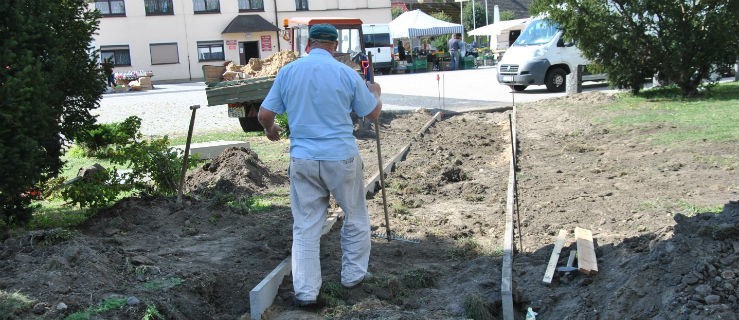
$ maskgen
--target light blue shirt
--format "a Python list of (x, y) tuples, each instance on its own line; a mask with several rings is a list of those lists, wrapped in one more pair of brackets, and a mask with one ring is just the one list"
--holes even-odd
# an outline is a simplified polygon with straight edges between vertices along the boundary
[(280, 69), (268, 94), (261, 106), (280, 115), (287, 111), (290, 134), (290, 156), (297, 158), (319, 160), (344, 160), (352, 157), (358, 153), (350, 114), (353, 110), (360, 117), (368, 115), (376, 108), (377, 100), (367, 87), (361, 76), (354, 70), (334, 58), (328, 51), (313, 47), (308, 55), (288, 64)]

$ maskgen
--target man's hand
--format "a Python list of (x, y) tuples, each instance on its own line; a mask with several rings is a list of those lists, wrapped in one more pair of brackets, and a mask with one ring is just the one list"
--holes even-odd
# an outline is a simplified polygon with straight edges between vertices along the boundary
[(270, 141), (276, 141), (280, 140), (280, 132), (284, 131), (283, 130), (278, 124), (275, 123), (274, 122), (270, 128), (265, 128), (265, 134)]
[(373, 82), (367, 81), (366, 80), (366, 84), (369, 90), (375, 97), (377, 101), (377, 104), (375, 108), (371, 113), (366, 116), (367, 117), (371, 120), (376, 120), (379, 116), (382, 108), (381, 93), (381, 88), (379, 84)]
[(370, 92), (372, 92), (375, 97), (375, 98), (379, 100), (381, 95), (381, 87), (376, 83), (368, 81), (366, 81), (366, 84)]

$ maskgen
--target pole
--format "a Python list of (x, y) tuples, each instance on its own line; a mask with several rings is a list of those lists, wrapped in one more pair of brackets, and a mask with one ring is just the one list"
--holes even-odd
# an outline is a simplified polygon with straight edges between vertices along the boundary
[(186, 143), (183, 160), (183, 164), (181, 170), (181, 174), (180, 178), (179, 189), (177, 198), (176, 203), (180, 204), (182, 200), (184, 182), (187, 169), (188, 165), (189, 156), (189, 152), (194, 125), (194, 122), (196, 114), (196, 110), (201, 107), (198, 105), (193, 105), (189, 107), (192, 111)]
[[(374, 120), (375, 131), (376, 135), (376, 140), (378, 161), (380, 181), (380, 185), (382, 196), (384, 213), (385, 217), (386, 231), (386, 237), (388, 241), (392, 241), (392, 235), (390, 226), (389, 217), (387, 206), (386, 194), (385, 187), (383, 161), (381, 153), (380, 133), (379, 124), (379, 118)], [(374, 76), (372, 60), (372, 53), (368, 51), (368, 62), (369, 64), (366, 72), (367, 72), (368, 81), (374, 84)]]
[[(485, 0), (485, 9), (486, 25), (489, 25), (489, 15), (488, 4), (488, 0)], [(489, 49), (490, 48), (491, 40), (492, 36), (488, 35), (487, 39), (488, 45)], [(484, 57), (483, 58), (484, 60)]]
[(472, 0), (472, 17), (473, 31), (476, 27), (476, 21), (475, 16), (476, 18), (475, 9), (475, 0)]
[(485, 0), (485, 11), (486, 25), (490, 24), (489, 23), (489, 22), (488, 15), (489, 17), (488, 10), (488, 0)]
[[(460, 0), (460, 24), (463, 26), (464, 26), (463, 19), (463, 1), (465, 0)], [(464, 31), (464, 27), (463, 27), (462, 34), (463, 38), (465, 33)]]

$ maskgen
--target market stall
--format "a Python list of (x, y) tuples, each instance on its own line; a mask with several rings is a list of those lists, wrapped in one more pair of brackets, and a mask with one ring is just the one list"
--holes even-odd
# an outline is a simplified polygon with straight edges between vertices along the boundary
[(451, 23), (434, 18), (427, 14), (419, 10), (413, 10), (402, 14), (389, 23), (391, 37), (394, 39), (402, 39), (404, 43), (410, 43), (409, 47), (410, 61), (407, 66), (408, 71), (413, 72), (433, 70), (435, 68), (442, 70), (448, 70), (448, 63), (443, 63), (449, 59), (449, 55), (446, 51), (446, 47), (436, 48), (432, 48), (433, 37), (463, 32), (463, 26), (460, 24)]

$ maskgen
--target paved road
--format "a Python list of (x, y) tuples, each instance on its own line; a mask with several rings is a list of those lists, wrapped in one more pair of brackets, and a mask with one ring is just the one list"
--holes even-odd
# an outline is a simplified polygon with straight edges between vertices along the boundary
[[(420, 108), (441, 109), (455, 111), (464, 111), (496, 107), (511, 106), (514, 99), (516, 104), (565, 95), (565, 93), (549, 93), (544, 86), (532, 86), (523, 92), (512, 93), (509, 87), (498, 84), (495, 76), (496, 72), (495, 68), (489, 67), (469, 70), (390, 75), (378, 75), (375, 80), (382, 86), (384, 110), (410, 110)], [(190, 105), (201, 105), (196, 114), (195, 134), (218, 131), (238, 131), (241, 127), (236, 119), (227, 117), (225, 105), (208, 107), (203, 82), (176, 84), (157, 84), (154, 90), (135, 92), (105, 94), (100, 102), (100, 107), (93, 112), (101, 123), (119, 122), (132, 115), (136, 115), (143, 119), (141, 131), (145, 135), (186, 135), (191, 114)], [(610, 90), (603, 84), (586, 84), (583, 91), (602, 90)]]

